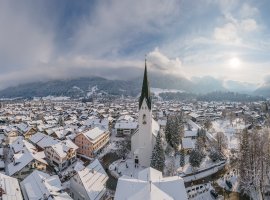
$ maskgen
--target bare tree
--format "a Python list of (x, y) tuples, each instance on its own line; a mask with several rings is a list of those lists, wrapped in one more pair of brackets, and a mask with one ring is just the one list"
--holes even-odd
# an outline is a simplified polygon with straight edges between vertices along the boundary
[(212, 127), (212, 123), (210, 119), (208, 117), (204, 123), (204, 127), (207, 131), (208, 130)]
[(227, 147), (228, 143), (227, 138), (224, 134), (223, 132), (217, 132), (216, 136), (215, 137), (217, 142), (216, 143), (216, 147), (218, 151), (223, 152), (226, 148), (227, 150)]

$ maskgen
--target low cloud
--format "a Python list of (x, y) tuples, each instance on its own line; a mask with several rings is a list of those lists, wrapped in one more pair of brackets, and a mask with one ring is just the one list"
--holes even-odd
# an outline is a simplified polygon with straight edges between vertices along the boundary
[(168, 58), (167, 56), (160, 52), (160, 51), (157, 47), (156, 49), (152, 51), (147, 54), (147, 59), (150, 63), (150, 65), (151, 69), (156, 71), (164, 73), (168, 73), (180, 76), (184, 75), (183, 69), (182, 67), (182, 63), (178, 57), (173, 59)]
[(98, 76), (110, 79), (122, 79), (122, 80), (134, 78), (142, 74), (144, 64), (143, 60), (139, 61), (135, 60), (109, 60), (93, 59), (87, 58), (83, 56), (76, 56), (78, 57), (64, 58), (60, 58), (54, 62), (42, 63), (34, 67), (24, 68), (19, 70), (7, 72), (0, 75), (0, 90), (8, 86), (14, 86), (20, 83), (24, 83), (36, 81), (43, 81), (50, 80), (71, 78), (93, 76)]
[(266, 84), (270, 84), (270, 74), (269, 74), (265, 76), (264, 79), (264, 83)]

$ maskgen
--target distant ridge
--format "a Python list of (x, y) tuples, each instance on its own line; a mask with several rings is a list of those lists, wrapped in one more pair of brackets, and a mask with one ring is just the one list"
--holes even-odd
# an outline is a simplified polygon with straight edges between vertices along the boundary
[[(86, 77), (61, 80), (54, 80), (42, 82), (37, 82), (29, 83), (7, 88), (0, 91), (0, 98), (14, 98), (18, 97), (27, 98), (37, 97), (56, 96), (64, 96), (78, 98), (83, 98), (87, 97), (93, 93), (93, 91), (106, 94), (120, 96), (120, 95), (137, 97), (136, 96), (140, 93), (142, 81), (142, 77), (129, 80), (110, 80), (105, 78), (92, 76), (94, 77)], [(185, 93), (200, 94), (205, 94), (218, 91), (226, 92), (228, 90), (223, 86), (221, 81), (211, 77), (195, 78), (191, 80), (187, 79), (184, 77), (178, 77), (170, 75), (166, 75), (149, 73), (149, 80), (151, 87), (163, 89), (164, 91), (171, 90), (184, 91)], [(259, 95), (270, 94), (267, 90), (258, 91), (254, 92), (254, 95)], [(175, 96), (174, 94), (169, 96)]]
[(262, 95), (262, 96), (270, 98), (270, 84), (268, 84), (263, 86), (262, 86), (256, 89), (254, 92), (255, 95)]

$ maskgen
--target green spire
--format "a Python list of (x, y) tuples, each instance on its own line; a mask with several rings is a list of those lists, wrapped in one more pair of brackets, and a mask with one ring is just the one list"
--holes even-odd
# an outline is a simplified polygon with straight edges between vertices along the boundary
[(145, 60), (145, 68), (143, 82), (141, 94), (139, 101), (139, 109), (140, 109), (143, 102), (144, 98), (146, 99), (146, 103), (148, 107), (149, 111), (151, 108), (151, 101), (150, 92), (148, 80), (147, 74), (147, 70), (146, 59)]

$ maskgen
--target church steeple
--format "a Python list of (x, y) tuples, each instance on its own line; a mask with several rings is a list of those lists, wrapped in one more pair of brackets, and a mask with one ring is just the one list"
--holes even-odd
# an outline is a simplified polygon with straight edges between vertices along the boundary
[(144, 74), (143, 83), (142, 87), (141, 94), (139, 101), (139, 108), (140, 110), (144, 99), (146, 100), (146, 104), (147, 104), (149, 110), (151, 110), (151, 102), (150, 91), (148, 79), (147, 75), (147, 71), (146, 58), (145, 61), (145, 67)]

